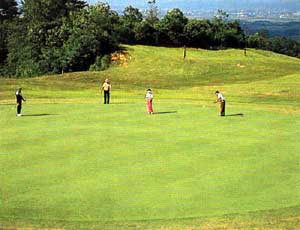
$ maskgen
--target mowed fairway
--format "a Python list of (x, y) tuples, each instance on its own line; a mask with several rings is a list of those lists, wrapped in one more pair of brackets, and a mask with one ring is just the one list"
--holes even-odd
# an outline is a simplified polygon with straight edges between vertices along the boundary
[[(278, 227), (285, 229), (296, 229), (300, 227), (300, 146), (299, 137), (300, 115), (300, 96), (296, 89), (300, 84), (300, 60), (260, 51), (251, 50), (249, 60), (243, 60), (245, 67), (231, 70), (223, 76), (236, 76), (220, 83), (216, 76), (210, 77), (213, 72), (220, 76), (222, 72), (217, 64), (214, 72), (212, 62), (207, 63), (207, 73), (196, 74), (198, 62), (211, 55), (212, 60), (219, 60), (225, 68), (229, 63), (239, 63), (240, 56), (234, 57), (239, 51), (192, 51), (194, 56), (189, 59), (191, 68), (195, 70), (195, 76), (186, 68), (182, 76), (193, 75), (185, 87), (184, 79), (178, 79), (166, 70), (157, 80), (160, 84), (156, 85), (153, 79), (163, 71), (162, 65), (174, 65), (174, 72), (178, 71), (177, 62), (166, 58), (174, 52), (180, 53), (181, 49), (172, 49), (141, 47), (128, 47), (133, 57), (126, 68), (114, 66), (110, 70), (99, 73), (76, 73), (64, 76), (51, 76), (24, 80), (8, 79), (0, 81), (0, 135), (0, 228), (36, 226), (71, 228), (104, 228), (108, 226), (113, 229), (140, 228), (208, 229), (227, 228), (251, 229), (255, 227), (266, 229)], [(143, 52), (151, 49), (162, 51), (153, 57), (165, 60), (147, 73), (141, 74), (142, 69), (132, 68), (144, 56)], [(112, 94), (112, 104), (103, 106), (100, 102), (99, 83), (106, 76), (111, 77), (116, 86)], [(24, 96), (28, 96), (28, 102), (24, 104), (23, 117), (15, 117), (14, 90), (18, 85), (24, 86)], [(217, 105), (213, 104), (215, 89), (222, 90), (227, 98), (227, 116), (223, 118), (217, 116)], [(156, 114), (147, 116), (145, 109), (144, 90), (148, 87), (153, 87), (155, 96), (154, 107)], [(257, 52), (273, 56), (270, 60), (256, 56)], [(254, 63), (252, 67), (257, 72), (247, 73), (248, 62)], [(283, 65), (276, 67), (275, 59)], [(274, 76), (268, 68), (272, 65)], [(282, 73), (285, 64), (287, 74)], [(231, 54), (227, 59), (224, 53)]]

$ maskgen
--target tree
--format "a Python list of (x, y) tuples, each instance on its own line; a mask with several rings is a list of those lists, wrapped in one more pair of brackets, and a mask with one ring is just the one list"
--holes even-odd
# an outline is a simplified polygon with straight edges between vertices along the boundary
[(69, 13), (76, 11), (78, 11), (88, 5), (87, 4), (86, 1), (80, 0), (24, 0), (22, 5), (23, 9), (24, 17), (34, 22), (51, 22), (58, 19), (69, 15)]
[(226, 24), (226, 28), (224, 32), (224, 40), (222, 46), (226, 47), (237, 48), (244, 48), (245, 46), (245, 36), (244, 32), (241, 27), (238, 21), (231, 21)]
[(157, 30), (151, 25), (146, 21), (142, 21), (142, 22), (138, 24), (135, 28), (135, 38), (137, 43), (139, 44), (152, 45), (156, 45), (158, 44), (157, 37)]
[(11, 24), (12, 24), (14, 19), (18, 16), (18, 11), (17, 2), (14, 0), (0, 0), (0, 65), (6, 64), (5, 63), (7, 58), (8, 52), (7, 44), (8, 40), (8, 36), (10, 33)]
[(255, 33), (254, 35), (250, 35), (246, 37), (246, 41), (247, 47), (252, 48), (264, 49), (268, 49), (269, 45), (269, 40), (266, 38), (259, 35), (259, 33)]
[(212, 38), (213, 40), (212, 27), (211, 22), (208, 20), (201, 20), (193, 19), (188, 21), (184, 28), (184, 33), (186, 37), (186, 42), (188, 46), (195, 47), (204, 48), (208, 48), (212, 45), (211, 42)]
[(59, 72), (82, 71), (88, 70), (90, 66), (102, 59), (102, 56), (111, 52), (118, 46), (118, 34), (119, 18), (116, 12), (111, 10), (108, 4), (100, 3), (94, 6), (91, 6), (78, 12), (73, 12), (69, 18), (65, 18), (62, 25), (56, 33), (63, 38), (62, 46), (42, 49), (43, 59), (53, 72)]
[(78, 12), (86, 6), (86, 2), (79, 0), (45, 0), (41, 1), (31, 0), (24, 0), (22, 6), (23, 13), (18, 24), (14, 28), (14, 32), (9, 39), (9, 53), (8, 60), (10, 67), (14, 67), (16, 76), (31, 76), (54, 71), (53, 64), (57, 62), (54, 54), (59, 55), (58, 51), (62, 46), (65, 40), (69, 36), (69, 32), (64, 33), (60, 33), (64, 21), (68, 21), (74, 12)]
[(222, 21), (226, 21), (228, 19), (229, 15), (228, 13), (222, 10), (218, 9), (218, 11), (215, 17), (213, 17), (217, 20)]
[(136, 42), (135, 37), (135, 29), (139, 23), (141, 23), (143, 19), (143, 15), (142, 14), (138, 9), (131, 6), (127, 6), (123, 12), (123, 16), (121, 18), (121, 23), (122, 25), (120, 30), (120, 34), (121, 42), (127, 43), (129, 44), (133, 44)]
[(160, 34), (162, 34), (167, 35), (167, 36), (169, 40), (169, 44), (176, 45), (182, 45), (185, 41), (184, 33), (184, 29), (186, 25), (188, 22), (188, 20), (179, 9), (176, 8), (168, 12), (165, 16), (160, 22)]
[(156, 1), (154, 0), (149, 0), (148, 2), (149, 8), (147, 12), (146, 13), (146, 20), (148, 24), (154, 28), (156, 23), (160, 22), (159, 21), (158, 12), (158, 7), (156, 5)]
[(20, 76), (32, 76), (40, 73), (39, 70), (39, 66), (36, 61), (35, 56), (37, 56), (36, 50), (32, 49), (30, 39), (27, 32), (27, 26), (21, 19), (14, 23), (11, 28), (12, 32), (9, 37), (8, 42), (8, 51), (9, 51), (7, 60), (8, 62), (8, 66), (7, 68), (11, 70), (11, 75)]
[(140, 23), (136, 24), (134, 29), (135, 37), (136, 42), (140, 44), (154, 45), (158, 45), (159, 44), (158, 39), (158, 34), (157, 27), (159, 22), (158, 13), (158, 8), (156, 5), (156, 1), (154, 0), (149, 0), (148, 2), (149, 8), (146, 13), (146, 15), (145, 20), (141, 21)]
[(213, 44), (213, 46), (218, 47), (223, 47), (225, 39), (226, 24), (226, 20), (228, 19), (228, 14), (225, 12), (219, 9), (217, 14), (212, 21), (212, 31), (214, 35)]
[(276, 37), (269, 40), (269, 45), (268, 49), (273, 51), (274, 52), (285, 54), (290, 56), (299, 57), (300, 51), (300, 43), (296, 41), (287, 38), (281, 37)]
[(63, 54), (61, 54), (61, 65), (65, 71), (69, 71), (88, 70), (92, 64), (94, 64), (100, 57), (100, 59), (105, 55), (109, 54), (117, 48), (119, 39), (118, 34), (119, 18), (116, 12), (111, 10), (109, 5), (104, 3), (100, 3), (94, 6), (89, 6), (87, 10), (83, 10), (80, 14), (75, 14), (72, 20), (72, 25), (67, 25), (66, 28), (72, 28), (68, 39), (64, 42), (63, 49)]
[(131, 6), (129, 6), (124, 9), (123, 14), (122, 20), (128, 25), (133, 25), (137, 23), (139, 23), (143, 20), (143, 16), (139, 9), (135, 8)]
[(14, 32), (9, 41), (9, 52), (8, 60), (11, 68), (15, 70), (15, 75), (20, 76), (32, 76), (47, 73), (56, 73), (74, 71), (88, 70), (92, 64), (100, 60), (107, 62), (110, 53), (118, 46), (119, 36), (120, 19), (118, 15), (115, 11), (111, 10), (109, 4), (101, 3), (87, 7), (84, 1), (76, 0), (45, 0), (41, 1), (31, 0), (27, 0), (23, 2), (23, 16), (14, 29)]

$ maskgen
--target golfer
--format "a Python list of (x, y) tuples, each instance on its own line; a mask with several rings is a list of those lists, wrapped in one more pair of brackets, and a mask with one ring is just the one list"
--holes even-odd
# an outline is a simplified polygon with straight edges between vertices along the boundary
[(16, 90), (16, 95), (17, 111), (17, 115), (18, 117), (22, 116), (21, 112), (22, 108), (22, 101), (27, 101), (23, 98), (22, 93), (22, 88), (18, 88), (17, 92)]
[(146, 97), (147, 106), (147, 110), (148, 114), (153, 114), (153, 108), (152, 104), (153, 100), (153, 94), (151, 89), (147, 89), (145, 99)]
[(218, 91), (215, 92), (216, 98), (217, 96), (216, 102), (219, 102), (219, 112), (220, 114), (218, 115), (222, 116), (225, 116), (225, 98), (223, 94)]
[(109, 81), (109, 79), (106, 79), (102, 86), (102, 91), (104, 91), (104, 104), (109, 104), (110, 100), (110, 97), (111, 85)]

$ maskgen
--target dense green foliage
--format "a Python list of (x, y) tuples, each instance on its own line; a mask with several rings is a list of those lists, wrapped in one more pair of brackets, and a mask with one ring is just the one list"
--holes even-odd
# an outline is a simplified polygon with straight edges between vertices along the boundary
[(15, 71), (13, 74), (17, 76), (31, 76), (46, 73), (54, 73), (87, 70), (95, 61), (97, 56), (102, 56), (111, 52), (117, 45), (117, 39), (116, 30), (113, 25), (117, 23), (119, 19), (115, 12), (111, 11), (107, 4), (99, 4), (95, 6), (84, 7), (87, 5), (82, 1), (56, 1), (52, 0), (46, 1), (32, 1), (28, 0), (23, 3), (23, 17), (19, 18), (12, 35), (9, 40), (9, 45), (8, 66), (12, 66)]
[(274, 37), (270, 38), (268, 32), (269, 31), (263, 30), (251, 35), (247, 36), (247, 40), (246, 41), (247, 47), (273, 51), (274, 52), (300, 58), (300, 42), (287, 38), (283, 37)]
[[(162, 18), (158, 18), (158, 9), (154, 1), (149, 1), (149, 9), (144, 15), (136, 8), (129, 6), (125, 8), (123, 14), (119, 16), (106, 2), (88, 6), (84, 0), (23, 0), (18, 13), (17, 2), (13, 0), (2, 0), (0, 7), (0, 33), (0, 76), (11, 76), (24, 77), (40, 75), (47, 73), (59, 73), (90, 70), (101, 70), (106, 69), (109, 62), (107, 57), (118, 48), (121, 43), (179, 47), (184, 46), (209, 49), (238, 48), (250, 47), (274, 51), (292, 56), (299, 57), (300, 43), (284, 38), (269, 39), (264, 33), (246, 36), (238, 21), (230, 21), (227, 14), (220, 10), (214, 19), (206, 20), (188, 19), (179, 8), (171, 10)], [(100, 63), (104, 55), (106, 60), (101, 68)]]
[[(121, 27), (126, 29), (120, 36), (122, 42), (132, 44), (132, 43), (152, 45), (169, 46), (183, 46), (185, 45), (197, 48), (212, 48), (216, 49), (224, 47), (238, 48), (243, 47), (245, 42), (244, 33), (240, 26), (236, 21), (232, 22), (227, 20), (227, 15), (220, 11), (220, 16), (215, 17), (212, 21), (206, 20), (199, 20), (193, 19), (189, 20), (180, 9), (174, 9), (169, 11), (163, 18), (159, 19), (157, 16), (157, 10), (152, 3), (149, 10), (145, 16), (145, 20), (142, 20), (141, 14), (139, 10), (131, 7), (125, 9)], [(128, 38), (132, 38), (129, 41)]]
[(1, 72), (2, 68), (1, 67), (5, 62), (8, 54), (7, 42), (8, 42), (7, 38), (9, 34), (10, 30), (10, 24), (14, 18), (18, 15), (17, 2), (14, 0), (0, 0), (0, 71), (0, 75), (2, 75)]
[[(300, 95), (297, 89), (300, 84), (299, 59), (259, 50), (249, 49), (245, 57), (242, 50), (232, 49), (216, 51), (197, 49), (187, 49), (187, 58), (182, 60), (182, 48), (167, 48), (143, 46), (126, 46), (130, 59), (127, 67), (117, 64), (102, 72), (81, 72), (24, 79), (0, 79), (0, 166), (0, 226), (5, 229), (197, 229), (222, 229), (298, 229), (300, 224), (299, 213), (300, 196), (299, 191), (299, 155)], [(103, 105), (99, 85), (108, 76), (113, 84), (111, 105)], [(214, 93), (218, 89), (225, 94), (227, 102), (227, 117), (219, 118)], [(23, 94), (27, 100), (23, 107), (23, 117), (16, 117), (14, 91), (19, 86), (23, 86)], [(147, 116), (144, 95), (148, 86), (153, 89), (155, 115)]]

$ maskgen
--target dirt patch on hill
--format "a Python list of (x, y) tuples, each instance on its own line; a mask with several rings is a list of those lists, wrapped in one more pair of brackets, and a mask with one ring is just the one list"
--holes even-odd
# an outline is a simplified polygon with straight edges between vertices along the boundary
[(111, 55), (111, 59), (112, 63), (119, 65), (126, 68), (128, 67), (128, 63), (130, 59), (131, 61), (131, 57), (128, 52), (124, 50), (120, 50), (115, 52)]

